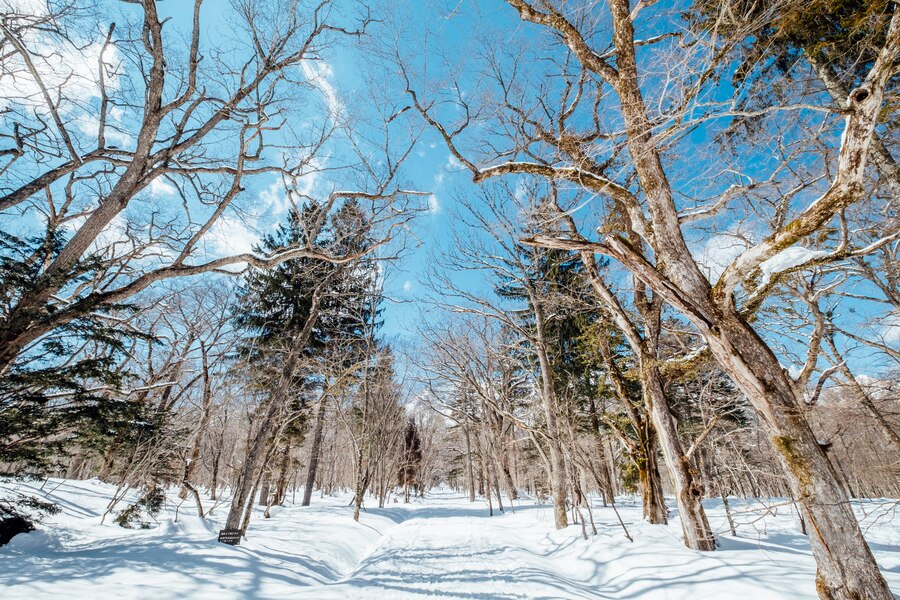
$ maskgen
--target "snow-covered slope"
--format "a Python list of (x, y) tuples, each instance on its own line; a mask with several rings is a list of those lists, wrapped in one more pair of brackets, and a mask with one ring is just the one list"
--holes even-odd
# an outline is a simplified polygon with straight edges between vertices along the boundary
[[(640, 506), (627, 498), (620, 499), (620, 511), (635, 541), (626, 540), (612, 510), (596, 505), (593, 513), (600, 534), (585, 542), (579, 525), (555, 532), (550, 506), (537, 506), (526, 500), (500, 516), (488, 517), (486, 507), (448, 491), (432, 492), (426, 500), (365, 511), (359, 523), (353, 523), (347, 497), (315, 498), (313, 507), (274, 508), (271, 520), (258, 515), (251, 524), (249, 540), (234, 548), (214, 541), (227, 507), (219, 505), (208, 520), (199, 519), (189, 501), (181, 505), (176, 515), (177, 496), (173, 493), (157, 527), (147, 530), (128, 530), (99, 521), (115, 488), (95, 481), (82, 482), (51, 480), (38, 493), (39, 483), (0, 482), (0, 489), (37, 493), (62, 505), (64, 512), (48, 519), (38, 532), (21, 535), (0, 550), (0, 598), (208, 598), (212, 599), (245, 598), (382, 599), (432, 597), (471, 599), (492, 598), (703, 598), (789, 599), (814, 598), (814, 565), (796, 516), (787, 505), (762, 518), (761, 503), (742, 502), (733, 507), (739, 524), (738, 537), (722, 535), (720, 551), (704, 555), (682, 547), (677, 517), (666, 528), (640, 522)], [(900, 591), (900, 510), (895, 501), (872, 501), (857, 505), (868, 539), (893, 590)], [(727, 529), (720, 503), (708, 502), (711, 520), (720, 532)]]

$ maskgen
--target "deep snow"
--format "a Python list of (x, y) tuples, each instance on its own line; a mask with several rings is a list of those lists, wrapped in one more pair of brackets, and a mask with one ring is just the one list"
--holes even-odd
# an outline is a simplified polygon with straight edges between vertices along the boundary
[[(368, 598), (590, 598), (791, 599), (814, 598), (814, 564), (791, 506), (781, 505), (763, 518), (760, 502), (734, 502), (739, 536), (721, 535), (719, 551), (703, 554), (682, 547), (677, 517), (666, 528), (640, 522), (640, 506), (634, 499), (620, 498), (620, 511), (635, 541), (625, 539), (612, 511), (597, 504), (593, 513), (600, 534), (585, 542), (579, 525), (555, 532), (551, 508), (525, 499), (504, 514), (489, 517), (483, 502), (471, 503), (455, 492), (435, 491), (411, 504), (394, 503), (383, 509), (369, 508), (358, 523), (353, 523), (347, 497), (314, 497), (313, 507), (274, 508), (272, 518), (254, 517), (247, 540), (235, 548), (214, 541), (228, 507), (220, 504), (207, 521), (198, 518), (190, 501), (181, 504), (175, 521), (177, 495), (173, 492), (157, 527), (147, 530), (127, 530), (99, 520), (115, 488), (97, 481), (49, 480), (40, 493), (41, 482), (0, 481), (0, 489), (36, 493), (62, 505), (63, 513), (47, 519), (37, 532), (20, 535), (0, 551), (0, 598), (215, 598), (294, 598), (335, 599)], [(856, 505), (869, 541), (893, 590), (900, 591), (900, 508), (895, 501), (867, 501)], [(708, 501), (711, 522), (721, 532), (727, 529), (720, 501)]]

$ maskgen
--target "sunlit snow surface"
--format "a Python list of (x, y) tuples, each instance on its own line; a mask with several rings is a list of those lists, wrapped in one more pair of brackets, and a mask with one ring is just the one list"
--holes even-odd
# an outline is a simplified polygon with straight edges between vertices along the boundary
[[(619, 509), (635, 541), (631, 543), (624, 538), (612, 510), (595, 503), (594, 516), (600, 534), (585, 542), (579, 524), (555, 532), (550, 508), (525, 499), (502, 515), (489, 517), (485, 503), (471, 503), (452, 491), (436, 491), (410, 505), (393, 502), (385, 509), (371, 508), (354, 524), (347, 497), (315, 497), (313, 507), (290, 506), (273, 510), (272, 519), (255, 516), (246, 542), (235, 548), (214, 541), (228, 507), (220, 503), (209, 520), (200, 520), (191, 502), (182, 503), (175, 522), (177, 495), (174, 491), (157, 527), (149, 530), (125, 530), (113, 524), (100, 525), (100, 518), (115, 488), (98, 482), (50, 480), (39, 493), (63, 506), (63, 513), (49, 518), (38, 532), (19, 536), (0, 550), (0, 598), (115, 598), (242, 598), (387, 599), (399, 598), (526, 599), (544, 598), (787, 599), (814, 598), (814, 564), (795, 514), (784, 504), (762, 520), (761, 502), (733, 502), (739, 537), (720, 535), (720, 551), (703, 554), (682, 547), (677, 517), (666, 527), (641, 523), (639, 502), (621, 497)], [(866, 536), (894, 592), (900, 591), (900, 509), (895, 500), (856, 503)], [(707, 502), (712, 524), (721, 532), (727, 529), (720, 501)], [(0, 482), (0, 490), (35, 491), (42, 483)]]

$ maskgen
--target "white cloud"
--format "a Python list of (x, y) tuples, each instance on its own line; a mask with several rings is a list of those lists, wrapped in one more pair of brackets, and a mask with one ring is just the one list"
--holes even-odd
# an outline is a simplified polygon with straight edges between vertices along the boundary
[[(104, 133), (106, 140), (120, 147), (128, 147), (132, 145), (133, 139), (131, 135), (109, 125), (116, 123), (121, 117), (122, 111), (118, 110), (114, 113), (119, 116), (113, 116), (113, 111), (110, 111), (109, 117)], [(92, 138), (96, 138), (98, 134), (100, 122), (98, 117), (85, 113), (79, 115), (74, 119), (73, 123), (77, 129), (86, 135)]]
[(526, 197), (527, 191), (524, 180), (520, 178), (516, 183), (514, 188), (513, 195), (516, 200), (521, 203)]
[[(290, 206), (290, 202), (285, 192), (284, 186), (281, 181), (275, 181), (259, 193), (260, 207), (260, 211), (255, 211), (262, 215), (268, 215), (276, 217), (286, 214)], [(305, 181), (305, 178), (300, 180)]]
[[(432, 189), (436, 191), (444, 185), (447, 173), (458, 170), (462, 165), (451, 153), (445, 162), (434, 176)], [(431, 214), (436, 214), (440, 212), (441, 208), (441, 203), (435, 194), (431, 194), (428, 199), (428, 212)]]
[[(101, 42), (88, 43), (84, 40), (75, 40), (69, 43), (35, 29), (26, 30), (23, 41), (44, 85), (54, 99), (58, 89), (62, 88), (64, 92), (63, 101), (56, 106), (62, 116), (71, 118), (73, 114), (82, 112), (78, 107), (90, 100), (100, 97), (98, 66), (102, 51), (104, 63), (108, 66), (103, 81), (110, 92), (119, 88), (118, 65), (121, 61), (116, 47), (111, 45), (105, 48)], [(39, 86), (20, 55), (12, 54), (4, 59), (4, 67), (0, 75), (0, 89), (4, 90), (0, 103), (0, 109), (15, 104), (25, 106), (49, 115)], [(19, 11), (38, 15), (46, 11), (46, 3), (0, 0), (0, 12), (14, 12), (16, 6), (24, 6), (25, 10)], [(77, 121), (75, 127), (81, 128)]]
[(406, 280), (403, 285), (403, 291), (408, 293), (412, 291), (414, 287), (414, 285), (412, 281), (408, 280)]
[(207, 241), (210, 253), (216, 256), (226, 256), (244, 253), (249, 253), (253, 251), (253, 246), (259, 243), (260, 237), (239, 219), (228, 215), (223, 215), (213, 225), (203, 238)]
[(704, 273), (710, 281), (716, 281), (724, 271), (739, 255), (751, 246), (745, 235), (735, 232), (726, 232), (709, 238), (699, 251), (694, 252), (696, 260)]
[(881, 328), (881, 335), (885, 343), (900, 343), (900, 313), (894, 312), (887, 315), (884, 319)]
[(165, 180), (161, 175), (152, 180), (149, 186), (150, 192), (153, 196), (162, 197), (174, 196), (177, 192), (176, 188), (171, 184)]
[(13, 13), (32, 16), (49, 16), (50, 12), (46, 0), (0, 0), (0, 11), (7, 13)]
[[(317, 165), (316, 169), (299, 177), (296, 185), (296, 189), (299, 194), (306, 196), (315, 197), (317, 191), (321, 182), (321, 173)], [(324, 162), (321, 167), (324, 168)]]

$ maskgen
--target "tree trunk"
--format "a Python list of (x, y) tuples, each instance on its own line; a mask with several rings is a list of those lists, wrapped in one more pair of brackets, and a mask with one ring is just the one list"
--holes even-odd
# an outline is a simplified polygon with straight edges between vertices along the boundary
[(692, 469), (689, 460), (685, 455), (676, 427), (675, 420), (670, 410), (665, 396), (657, 367), (647, 365), (646, 361), (641, 361), (644, 365), (642, 377), (646, 399), (668, 469), (672, 476), (682, 529), (686, 546), (694, 550), (709, 551), (715, 550), (715, 538), (702, 505), (702, 490)]
[(265, 457), (268, 452), (273, 433), (278, 429), (279, 416), (283, 413), (285, 403), (303, 350), (306, 346), (318, 317), (320, 299), (319, 288), (313, 294), (311, 309), (303, 328), (293, 339), (278, 382), (265, 404), (265, 412), (260, 420), (256, 434), (249, 440), (247, 452), (235, 490), (225, 527), (229, 529), (236, 529), (243, 526), (243, 513), (249, 494), (252, 494), (251, 486), (255, 484)]
[(310, 456), (305, 487), (301, 506), (309, 506), (316, 478), (323, 437), (326, 405), (326, 398), (323, 396), (317, 408), (316, 417), (310, 451)]
[(221, 457), (221, 450), (214, 454), (213, 459), (210, 488), (210, 499), (215, 501), (217, 498), (217, 493), (218, 479)]
[(271, 502), (276, 505), (282, 505), (285, 499), (292, 461), (291, 458), (291, 445), (286, 442), (282, 452), (281, 460), (279, 466), (279, 475), (276, 481), (274, 497)]
[(822, 599), (855, 600), (859, 599), (892, 600), (892, 595), (862, 534), (846, 493), (832, 465), (803, 416), (801, 403), (792, 384), (777, 358), (766, 344), (740, 316), (733, 312), (724, 314), (717, 331), (708, 331), (705, 336), (712, 352), (761, 416), (786, 472), (793, 495), (800, 503), (809, 534), (810, 545), (817, 564), (817, 589)]
[(475, 502), (476, 498), (476, 494), (474, 473), (472, 453), (470, 431), (469, 433), (468, 419), (466, 418), (463, 429), (466, 448), (466, 462), (468, 485), (469, 502)]
[(212, 396), (211, 378), (209, 373), (208, 352), (205, 343), (200, 341), (203, 388), (200, 420), (194, 435), (192, 447), (184, 466), (181, 489), (178, 495), (182, 500), (186, 499), (189, 493), (198, 494), (192, 483), (193, 475), (201, 455), (202, 443), (211, 418)]
[(358, 456), (353, 503), (354, 509), (353, 519), (358, 522), (364, 498), (368, 485), (370, 474), (369, 468), (363, 466), (363, 457), (360, 452)]
[(257, 433), (252, 437), (248, 446), (247, 454), (243, 463), (235, 485), (234, 493), (225, 526), (226, 529), (234, 529), (243, 528), (244, 512), (248, 502), (259, 479), (262, 475), (261, 470), (273, 427), (281, 406), (273, 397), (267, 401), (266, 411), (261, 420)]
[(641, 440), (635, 460), (638, 471), (642, 496), (643, 518), (652, 524), (668, 524), (668, 511), (666, 506), (662, 488), (661, 477), (658, 467), (658, 462), (656, 457), (655, 438), (652, 434)]
[(612, 478), (609, 469), (609, 463), (603, 443), (603, 437), (597, 412), (595, 399), (590, 396), (589, 403), (592, 431), (596, 441), (595, 445), (597, 460), (599, 463), (599, 469), (592, 469), (596, 474), (598, 483), (601, 487), (601, 492), (604, 506), (615, 503), (614, 492), (612, 484)]
[(553, 372), (547, 351), (547, 345), (544, 329), (545, 318), (541, 301), (533, 294), (531, 298), (532, 307), (535, 317), (536, 342), (535, 351), (538, 356), (542, 383), (542, 398), (546, 421), (549, 452), (552, 501), (554, 506), (554, 517), (556, 529), (563, 529), (568, 525), (567, 510), (567, 502), (568, 486), (564, 455), (561, 446), (561, 439), (557, 412), (558, 404), (554, 386)]
[[(658, 367), (658, 341), (660, 330), (661, 303), (657, 295), (649, 296), (646, 286), (638, 277), (634, 276), (634, 303), (638, 308), (644, 325), (642, 337), (638, 329), (630, 319), (618, 300), (602, 280), (593, 257), (590, 253), (582, 253), (581, 257), (593, 288), (612, 317), (614, 322), (625, 338), (638, 361), (643, 398), (658, 438), (668, 470), (671, 474), (686, 546), (696, 550), (711, 551), (715, 549), (715, 538), (702, 505), (702, 489), (684, 452), (663, 386), (662, 377)], [(601, 351), (610, 370), (615, 371), (615, 367), (609, 347), (602, 343)], [(619, 374), (613, 372), (619, 395), (628, 400)], [(639, 245), (640, 241), (629, 228), (629, 232)]]
[[(801, 502), (809, 530), (810, 545), (817, 564), (817, 590), (821, 598), (832, 600), (892, 600), (892, 595), (861, 532), (842, 485), (805, 419), (794, 387), (773, 352), (737, 312), (731, 290), (718, 285), (712, 290), (693, 258), (682, 233), (671, 188), (662, 165), (640, 88), (635, 52), (631, 6), (629, 0), (610, 0), (617, 73), (616, 86), (626, 127), (629, 149), (652, 216), (656, 257), (664, 263), (664, 272), (680, 287), (681, 299), (662, 286), (654, 288), (688, 316), (707, 342), (714, 357), (734, 381), (768, 427), (796, 498)], [(847, 118), (836, 184), (828, 190), (839, 195), (829, 201), (849, 203), (861, 189), (860, 179), (867, 149), (881, 105), (888, 72), (884, 62), (876, 61), (881, 82), (869, 86)], [(632, 259), (628, 266), (637, 274), (642, 270), (654, 280), (659, 271), (646, 272), (646, 266)], [(899, 18), (893, 15), (888, 38), (896, 45)], [(828, 212), (829, 203), (820, 199), (816, 204), (816, 215)], [(617, 253), (629, 253), (615, 238), (611, 243)], [(800, 235), (804, 229), (797, 225), (790, 230), (790, 237)]]
[(500, 475), (510, 503), (518, 498), (518, 492), (511, 474), (509, 463), (508, 455), (505, 449), (501, 448), (497, 451), (500, 455), (498, 465)]

